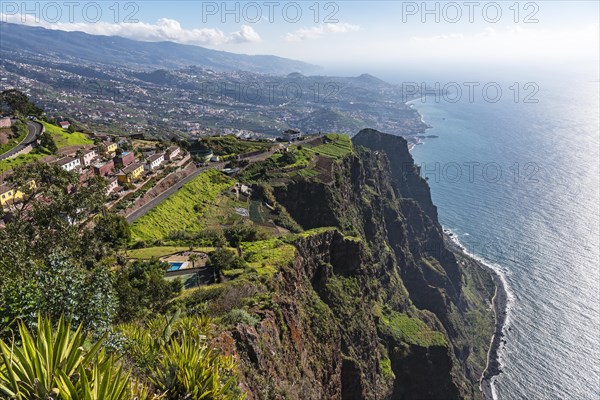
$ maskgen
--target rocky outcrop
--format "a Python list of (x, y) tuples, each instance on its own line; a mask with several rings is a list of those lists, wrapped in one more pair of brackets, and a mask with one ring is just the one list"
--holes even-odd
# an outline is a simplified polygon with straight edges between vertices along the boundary
[(292, 264), (284, 267), (272, 282), (273, 306), (267, 310), (256, 310), (264, 316), (255, 327), (240, 325), (230, 334), (242, 367), (243, 381), (251, 399), (283, 398), (290, 399), (436, 399), (482, 398), (478, 388), (479, 377), (485, 366), (485, 357), (492, 327), (487, 302), (491, 296), (492, 278), (471, 266), (465, 267), (446, 246), (427, 184), (419, 175), (404, 139), (366, 129), (353, 138), (356, 151), (333, 165), (331, 180), (299, 179), (274, 188), (274, 197), (303, 228), (335, 227), (301, 233), (293, 242), (298, 252)]

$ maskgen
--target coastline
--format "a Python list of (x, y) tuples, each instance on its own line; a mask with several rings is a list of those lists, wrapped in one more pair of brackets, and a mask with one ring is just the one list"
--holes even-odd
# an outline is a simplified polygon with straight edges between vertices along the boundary
[(503, 330), (506, 322), (508, 301), (508, 295), (501, 277), (498, 272), (483, 263), (479, 263), (482, 267), (487, 269), (490, 273), (493, 281), (496, 287), (496, 291), (492, 300), (495, 320), (495, 329), (494, 334), (491, 340), (486, 369), (482, 374), (480, 382), (480, 387), (486, 400), (494, 400), (493, 382), (493, 378), (502, 372), (499, 356), (499, 352), (504, 336)]
[[(495, 377), (502, 373), (502, 365), (500, 359), (499, 353), (502, 343), (505, 343), (503, 331), (507, 323), (508, 310), (509, 306), (509, 295), (503, 275), (497, 270), (482, 260), (471, 254), (467, 250), (460, 242), (456, 234), (449, 229), (443, 228), (445, 241), (449, 246), (450, 250), (457, 255), (464, 257), (489, 273), (495, 286), (495, 290), (491, 302), (495, 322), (494, 327), (494, 332), (490, 340), (490, 345), (487, 354), (486, 368), (482, 373), (480, 380), (480, 389), (483, 395), (484, 400), (496, 400), (494, 393), (493, 381)], [(410, 107), (416, 109), (421, 118), (421, 122), (428, 126), (428, 130), (433, 127), (425, 122), (424, 116), (417, 108), (414, 103), (420, 98), (416, 98), (404, 103)], [(417, 144), (423, 144), (422, 140), (421, 143), (409, 143), (409, 152), (413, 151)]]
[(493, 378), (499, 375), (502, 371), (502, 367), (499, 356), (499, 351), (504, 340), (504, 335), (503, 330), (506, 324), (508, 309), (508, 292), (501, 274), (495, 269), (468, 253), (464, 247), (460, 244), (456, 235), (451, 233), (448, 229), (444, 229), (444, 236), (449, 246), (451, 251), (464, 257), (475, 263), (481, 268), (489, 272), (495, 287), (495, 291), (492, 300), (492, 307), (494, 314), (495, 326), (493, 335), (490, 339), (490, 346), (488, 350), (486, 367), (482, 374), (480, 381), (480, 388), (483, 394), (484, 400), (495, 400), (493, 385)]

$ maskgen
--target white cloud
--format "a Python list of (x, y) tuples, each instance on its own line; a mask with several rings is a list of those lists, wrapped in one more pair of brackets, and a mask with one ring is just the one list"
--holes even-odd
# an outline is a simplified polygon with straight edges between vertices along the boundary
[(291, 42), (320, 39), (331, 33), (332, 34), (355, 32), (360, 30), (360, 26), (347, 23), (331, 23), (312, 27), (299, 29), (293, 32), (287, 33), (284, 37), (285, 40)]
[(212, 28), (192, 29), (184, 29), (176, 19), (161, 18), (154, 24), (144, 22), (130, 23), (109, 23), (105, 22), (89, 23), (50, 23), (36, 20), (30, 16), (0, 14), (1, 21), (42, 27), (55, 30), (83, 32), (94, 35), (119, 36), (136, 40), (156, 42), (157, 41), (170, 41), (185, 44), (217, 46), (228, 44), (253, 43), (262, 41), (260, 36), (251, 26), (242, 25), (239, 31), (227, 34), (219, 29)]
[(242, 25), (241, 30), (237, 32), (230, 34), (230, 41), (237, 43), (247, 43), (251, 42), (255, 43), (261, 41), (261, 38), (257, 32), (250, 26), (246, 25)]

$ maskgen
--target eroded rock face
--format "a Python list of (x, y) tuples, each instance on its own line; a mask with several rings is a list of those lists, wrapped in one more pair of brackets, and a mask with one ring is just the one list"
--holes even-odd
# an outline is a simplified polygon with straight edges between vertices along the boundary
[[(478, 375), (484, 367), (475, 355), (487, 351), (468, 339), (473, 336), (466, 314), (487, 309), (482, 301), (465, 298), (464, 285), (470, 272), (461, 268), (454, 254), (445, 247), (442, 232), (427, 184), (418, 174), (404, 139), (369, 130), (358, 134), (353, 140), (357, 148), (354, 154), (333, 165), (331, 180), (326, 183), (316, 180), (302, 179), (274, 189), (276, 199), (304, 229), (330, 226), (334, 229), (299, 235), (294, 244), (298, 252), (293, 262), (282, 269), (272, 282), (273, 308), (264, 311), (262, 321), (254, 327), (239, 325), (224, 342), (235, 343), (232, 350), (241, 360), (242, 381), (251, 399), (440, 399), (481, 398), (477, 385)], [(490, 283), (480, 273), (474, 291), (480, 290), (481, 299), (490, 295), (483, 287)]]

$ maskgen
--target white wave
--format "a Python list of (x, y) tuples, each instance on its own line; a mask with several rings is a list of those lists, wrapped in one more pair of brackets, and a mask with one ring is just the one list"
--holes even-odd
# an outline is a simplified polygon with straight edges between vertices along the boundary
[[(448, 234), (450, 240), (460, 248), (463, 252), (463, 253), (479, 262), (489, 268), (498, 275), (501, 281), (507, 297), (506, 306), (506, 314), (502, 330), (505, 338), (508, 330), (511, 325), (511, 317), (513, 305), (515, 301), (515, 297), (511, 290), (506, 277), (511, 275), (510, 271), (498, 264), (490, 261), (477, 254), (470, 252), (460, 241), (459, 236), (456, 232), (449, 228), (443, 226), (443, 231)], [(505, 346), (500, 346), (498, 350), (498, 359), (501, 369), (503, 369), (505, 365), (504, 360), (505, 358), (504, 354)], [(497, 393), (494, 385), (497, 376), (493, 376), (490, 381), (493, 399), (497, 400)], [(470, 236), (470, 233), (463, 233), (462, 236)]]

